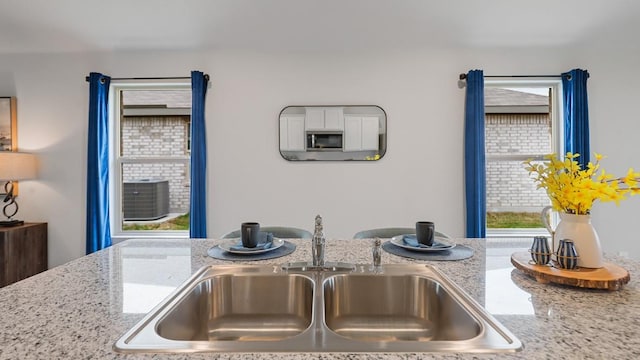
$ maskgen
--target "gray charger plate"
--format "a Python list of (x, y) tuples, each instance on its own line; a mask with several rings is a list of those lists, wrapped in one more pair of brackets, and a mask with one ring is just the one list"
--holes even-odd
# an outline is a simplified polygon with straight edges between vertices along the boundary
[(398, 256), (420, 260), (443, 261), (447, 261), (462, 260), (473, 256), (474, 251), (472, 248), (462, 245), (457, 244), (456, 246), (450, 249), (434, 252), (421, 252), (409, 250), (395, 245), (389, 241), (386, 241), (381, 247), (387, 252)]
[(284, 240), (284, 244), (278, 248), (272, 251), (255, 254), (248, 253), (246, 254), (231, 253), (224, 250), (217, 245), (208, 249), (207, 254), (210, 257), (222, 260), (241, 261), (252, 261), (272, 259), (288, 255), (294, 252), (296, 248), (296, 245)]

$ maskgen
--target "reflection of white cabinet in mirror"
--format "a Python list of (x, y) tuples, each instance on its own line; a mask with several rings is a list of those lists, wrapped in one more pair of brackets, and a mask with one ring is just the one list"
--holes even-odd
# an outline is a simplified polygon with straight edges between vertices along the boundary
[(287, 151), (305, 151), (304, 135), (305, 127), (305, 117), (301, 115), (280, 116), (280, 150)]
[(325, 130), (344, 130), (344, 116), (342, 108), (331, 108), (329, 109), (325, 109)]
[(319, 129), (324, 129), (324, 110), (321, 108), (306, 108), (305, 124), (305, 128), (308, 130)]
[(355, 151), (361, 149), (361, 138), (362, 134), (361, 127), (361, 117), (349, 116), (345, 116), (344, 146), (343, 151)]
[(323, 130), (342, 131), (344, 128), (344, 119), (343, 108), (339, 107), (329, 107), (325, 108), (321, 107), (306, 107), (305, 126), (305, 130)]
[(344, 119), (344, 147), (343, 151), (355, 151), (378, 150), (379, 146), (379, 121), (378, 117), (372, 116), (355, 116), (347, 115)]
[(379, 121), (378, 117), (362, 117), (362, 150), (378, 150), (379, 146)]

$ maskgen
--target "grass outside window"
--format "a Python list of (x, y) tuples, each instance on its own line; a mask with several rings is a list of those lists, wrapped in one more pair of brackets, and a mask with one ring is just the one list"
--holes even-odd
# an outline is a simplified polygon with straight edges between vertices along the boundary
[(487, 228), (543, 228), (546, 226), (541, 222), (540, 213), (536, 212), (487, 212)]
[(164, 222), (158, 223), (147, 223), (149, 224), (141, 223), (127, 224), (123, 225), (123, 230), (127, 231), (136, 230), (140, 231), (151, 230), (189, 230), (189, 213), (181, 215), (173, 219)]

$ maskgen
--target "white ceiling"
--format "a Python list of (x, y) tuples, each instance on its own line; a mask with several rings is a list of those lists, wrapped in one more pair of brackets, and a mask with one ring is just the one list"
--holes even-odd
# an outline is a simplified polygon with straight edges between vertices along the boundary
[(640, 31), (640, 1), (632, 0), (321, 0), (0, 0), (0, 53), (84, 52), (91, 51), (200, 50), (231, 48), (280, 51), (415, 48), (428, 47), (506, 47), (569, 46), (636, 47), (638, 43), (635, 38)]

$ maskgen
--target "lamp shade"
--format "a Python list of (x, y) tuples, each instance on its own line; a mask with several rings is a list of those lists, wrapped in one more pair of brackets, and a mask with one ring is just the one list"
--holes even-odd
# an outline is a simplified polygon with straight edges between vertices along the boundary
[(5, 151), (0, 151), (0, 181), (12, 181), (33, 179), (36, 178), (36, 159), (35, 155), (29, 153), (25, 153)]

